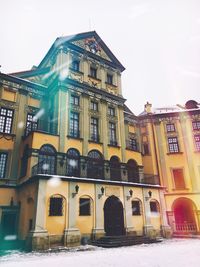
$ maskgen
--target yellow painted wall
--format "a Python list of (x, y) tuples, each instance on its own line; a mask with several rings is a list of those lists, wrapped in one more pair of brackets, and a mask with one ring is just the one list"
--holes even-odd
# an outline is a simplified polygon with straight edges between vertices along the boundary
[(2, 99), (4, 99), (8, 101), (16, 102), (17, 93), (7, 89), (3, 89), (2, 92)]
[(59, 137), (57, 136), (55, 136), (47, 134), (36, 132), (34, 132), (33, 135), (32, 147), (36, 149), (40, 149), (42, 145), (47, 144), (51, 144), (58, 152), (58, 147)]
[(73, 148), (77, 149), (80, 153), (82, 156), (82, 142), (84, 141), (70, 138), (66, 138), (65, 147), (65, 149), (66, 153), (68, 149)]
[(9, 206), (10, 204), (11, 199), (12, 197), (15, 204), (18, 202), (18, 197), (15, 189), (13, 188), (0, 188), (0, 207), (1, 205), (4, 206)]
[(38, 108), (40, 107), (40, 100), (30, 97), (28, 99), (28, 105), (31, 106)]
[(12, 150), (14, 146), (14, 138), (10, 140), (6, 140), (5, 138), (1, 138), (0, 141), (0, 149), (3, 150)]

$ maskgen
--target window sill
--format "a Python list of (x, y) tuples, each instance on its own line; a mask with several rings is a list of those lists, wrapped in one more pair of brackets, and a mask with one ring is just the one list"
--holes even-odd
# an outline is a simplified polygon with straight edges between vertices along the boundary
[(139, 153), (139, 151), (137, 150), (132, 149), (128, 147), (127, 147), (124, 149), (131, 151)]
[(80, 74), (83, 75), (84, 73), (78, 70), (72, 69), (74, 68), (69, 68), (69, 70)]
[(101, 79), (99, 79), (96, 77), (94, 77), (90, 75), (88, 75), (88, 77), (93, 79), (99, 82), (101, 82)]
[(189, 188), (172, 188), (172, 191), (183, 191), (187, 190), (188, 192)]
[(109, 147), (113, 147), (120, 148), (120, 146), (119, 145), (109, 144), (108, 145)]
[(167, 155), (179, 155), (183, 154), (183, 152), (168, 152)]
[(83, 139), (84, 138), (72, 136), (71, 135), (67, 135), (67, 138), (74, 139), (82, 141)]
[(117, 86), (113, 84), (106, 82), (105, 83), (106, 85), (111, 86), (117, 88)]
[(90, 143), (94, 143), (102, 145), (103, 143), (99, 141), (89, 140), (87, 141)]

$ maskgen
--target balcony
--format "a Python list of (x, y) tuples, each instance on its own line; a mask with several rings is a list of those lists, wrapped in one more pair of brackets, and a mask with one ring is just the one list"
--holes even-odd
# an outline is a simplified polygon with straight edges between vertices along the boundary
[(24, 137), (26, 137), (32, 132), (39, 132), (46, 133), (54, 135), (57, 135), (58, 133), (58, 123), (56, 122), (49, 122), (45, 120), (38, 120), (40, 121), (31, 123), (25, 128)]
[(158, 185), (160, 184), (160, 180), (158, 175), (144, 174), (144, 178), (142, 180), (141, 178), (141, 183), (146, 184)]
[(71, 158), (66, 157), (63, 153), (63, 156), (54, 154), (55, 156), (48, 157), (44, 160), (32, 167), (32, 175), (42, 174), (55, 175), (75, 177), (88, 178), (104, 180), (129, 182), (131, 183), (142, 184), (159, 185), (159, 177), (154, 175), (144, 175), (144, 178), (142, 180), (139, 176), (138, 169), (132, 170), (128, 165), (124, 163), (120, 163), (115, 166), (111, 162), (88, 158), (87, 157)]

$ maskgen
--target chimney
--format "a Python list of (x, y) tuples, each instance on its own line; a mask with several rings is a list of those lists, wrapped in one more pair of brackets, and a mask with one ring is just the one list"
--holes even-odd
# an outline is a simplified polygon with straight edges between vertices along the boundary
[(144, 107), (145, 107), (145, 110), (147, 114), (153, 113), (152, 112), (152, 104), (150, 104), (147, 100), (147, 102)]

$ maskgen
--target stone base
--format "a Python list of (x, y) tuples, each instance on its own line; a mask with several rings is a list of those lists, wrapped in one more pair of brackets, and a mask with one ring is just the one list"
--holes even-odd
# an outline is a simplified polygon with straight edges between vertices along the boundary
[(145, 225), (144, 228), (144, 232), (145, 236), (146, 236), (152, 239), (156, 238), (158, 235), (157, 231), (154, 229), (152, 225)]
[(125, 227), (126, 235), (131, 236), (136, 236), (137, 234), (137, 233), (134, 229), (134, 227), (127, 227), (126, 229)]
[(105, 232), (103, 228), (94, 228), (92, 231), (92, 240), (96, 240), (104, 236), (105, 236)]
[(64, 246), (71, 247), (79, 246), (81, 241), (81, 235), (79, 229), (75, 228), (68, 228), (70, 229), (65, 229), (64, 232)]
[(33, 230), (35, 231), (30, 231), (26, 239), (26, 244), (25, 246), (28, 251), (37, 250), (45, 250), (49, 249), (49, 239), (48, 232), (45, 230)]
[(161, 228), (161, 233), (164, 238), (172, 238), (173, 231), (172, 230), (170, 226), (168, 225), (162, 225)]

